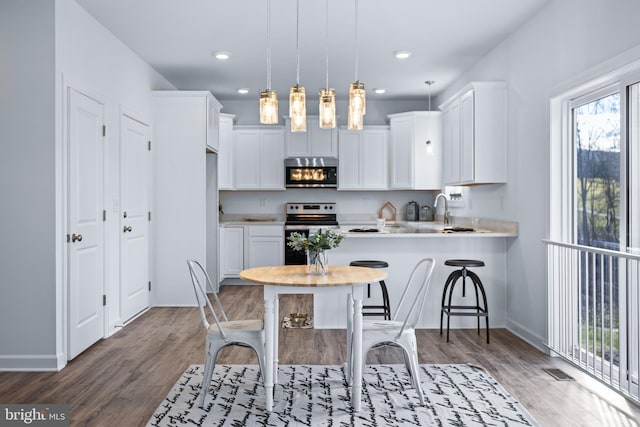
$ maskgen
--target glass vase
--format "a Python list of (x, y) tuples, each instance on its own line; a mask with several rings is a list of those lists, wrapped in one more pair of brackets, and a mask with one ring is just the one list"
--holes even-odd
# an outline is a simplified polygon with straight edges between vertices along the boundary
[(307, 273), (313, 275), (323, 275), (327, 274), (328, 265), (327, 258), (327, 251), (323, 250), (307, 249)]

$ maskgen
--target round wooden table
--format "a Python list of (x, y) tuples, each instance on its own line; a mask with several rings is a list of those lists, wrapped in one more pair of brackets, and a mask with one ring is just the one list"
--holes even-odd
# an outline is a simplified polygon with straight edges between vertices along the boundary
[(272, 412), (273, 402), (274, 374), (278, 368), (278, 309), (277, 299), (279, 294), (296, 294), (304, 293), (323, 294), (330, 293), (345, 286), (351, 286), (351, 291), (346, 301), (347, 313), (347, 351), (353, 346), (351, 359), (347, 356), (347, 378), (351, 380), (352, 394), (352, 404), (355, 411), (359, 411), (361, 406), (362, 368), (362, 301), (365, 284), (382, 280), (388, 276), (385, 270), (362, 267), (329, 265), (327, 275), (317, 275), (307, 274), (307, 265), (288, 265), (259, 267), (243, 270), (239, 278), (264, 285), (265, 313), (264, 317), (266, 356), (264, 375), (265, 379), (266, 409)]

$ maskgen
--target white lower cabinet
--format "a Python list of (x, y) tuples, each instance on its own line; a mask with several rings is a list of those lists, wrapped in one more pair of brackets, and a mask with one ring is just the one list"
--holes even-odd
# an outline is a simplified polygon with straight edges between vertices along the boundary
[(246, 268), (250, 268), (273, 265), (284, 265), (284, 232), (282, 226), (272, 225), (261, 225), (259, 226), (247, 226), (248, 232), (247, 263)]
[(227, 278), (235, 278), (239, 277), (239, 273), (244, 269), (244, 227), (240, 226), (238, 227), (220, 227), (220, 280)]
[(389, 126), (367, 126), (361, 131), (350, 131), (345, 128), (339, 130), (339, 177), (338, 190), (387, 190), (389, 166), (388, 153)]
[(243, 269), (264, 266), (284, 264), (284, 231), (282, 225), (259, 225), (241, 226), (220, 226), (220, 262), (221, 268), (220, 280), (227, 278), (238, 278), (240, 273)]

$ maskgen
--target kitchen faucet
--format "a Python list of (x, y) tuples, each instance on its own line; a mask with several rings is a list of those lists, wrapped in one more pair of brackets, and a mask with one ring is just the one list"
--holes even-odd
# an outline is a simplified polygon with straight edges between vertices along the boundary
[(444, 208), (443, 221), (444, 225), (448, 225), (449, 223), (449, 217), (448, 204), (449, 196), (443, 193), (439, 193), (435, 198), (435, 199), (434, 209), (437, 209), (439, 197), (444, 199)]

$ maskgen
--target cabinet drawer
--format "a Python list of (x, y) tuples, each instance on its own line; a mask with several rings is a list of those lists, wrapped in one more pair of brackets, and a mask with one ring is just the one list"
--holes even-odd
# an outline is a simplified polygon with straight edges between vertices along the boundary
[(283, 225), (253, 225), (248, 227), (249, 231), (248, 232), (250, 237), (258, 236), (273, 237), (282, 237), (284, 232)]

